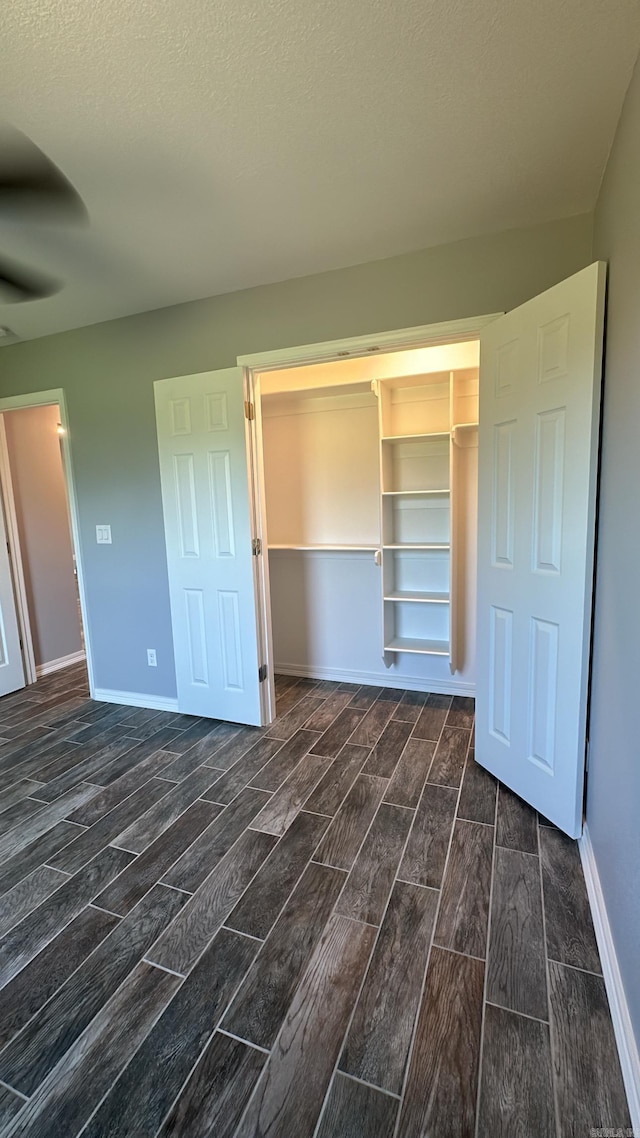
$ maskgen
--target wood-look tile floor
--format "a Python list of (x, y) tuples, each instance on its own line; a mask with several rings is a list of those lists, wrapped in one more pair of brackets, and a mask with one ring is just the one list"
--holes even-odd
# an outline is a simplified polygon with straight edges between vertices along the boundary
[(41, 1138), (154, 1138), (477, 1138), (572, 1138), (598, 1128), (630, 1125), (577, 847), (473, 763), (473, 701), (278, 677), (279, 720), (267, 731), (89, 701), (84, 670), (75, 667), (0, 702), (0, 1133)]

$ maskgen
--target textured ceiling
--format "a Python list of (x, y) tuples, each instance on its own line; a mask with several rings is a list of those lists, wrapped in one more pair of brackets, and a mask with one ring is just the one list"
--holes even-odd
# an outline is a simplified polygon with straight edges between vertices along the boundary
[(88, 229), (0, 223), (0, 251), (66, 278), (65, 290), (50, 299), (0, 307), (0, 320), (25, 338), (193, 298), (372, 260), (477, 234), (586, 211), (593, 206), (640, 40), (640, 5), (634, 0), (221, 0), (13, 0), (4, 7), (0, 103), (4, 117), (32, 138), (63, 170), (87, 203), (91, 221)]

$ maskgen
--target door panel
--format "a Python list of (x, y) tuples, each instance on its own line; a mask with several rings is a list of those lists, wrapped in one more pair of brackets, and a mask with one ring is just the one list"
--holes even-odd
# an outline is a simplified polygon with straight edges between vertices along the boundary
[(155, 385), (157, 423), (179, 708), (181, 712), (259, 725), (261, 721), (257, 621), (252, 544), (251, 507), (242, 368), (231, 369), (159, 381)]
[(581, 833), (593, 572), (595, 504), (605, 278), (605, 266), (598, 262), (490, 324), (481, 335), (479, 466), (477, 761), (573, 837)]

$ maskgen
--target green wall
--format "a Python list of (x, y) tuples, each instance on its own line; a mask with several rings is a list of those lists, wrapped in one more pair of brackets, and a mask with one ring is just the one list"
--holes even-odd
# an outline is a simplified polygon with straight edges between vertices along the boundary
[(637, 503), (640, 484), (640, 453), (638, 434), (640, 419), (640, 65), (637, 65), (625, 102), (597, 204), (594, 238), (594, 255), (609, 262), (601, 470), (590, 733), (590, 766), (588, 778), (587, 819), (628, 1006), (640, 1049), (640, 752), (635, 712), (640, 674), (640, 514)]
[[(175, 695), (171, 633), (152, 386), (156, 379), (233, 365), (236, 355), (501, 311), (513, 307), (588, 264), (591, 258), (592, 217), (585, 215), (469, 240), (377, 262), (202, 300), (3, 348), (0, 352), (0, 392), (3, 396), (60, 387), (65, 389), (70, 419), (70, 432), (95, 675), (97, 687), (171, 697)], [(111, 523), (113, 545), (96, 546), (95, 524)], [(157, 648), (158, 669), (147, 668), (146, 647)]]

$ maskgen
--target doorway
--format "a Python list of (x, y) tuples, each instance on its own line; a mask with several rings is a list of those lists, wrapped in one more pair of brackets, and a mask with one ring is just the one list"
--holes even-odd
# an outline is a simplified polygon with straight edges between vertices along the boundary
[(1, 678), (3, 694), (34, 683), (42, 677), (88, 659), (88, 640), (85, 623), (80, 561), (76, 536), (75, 509), (69, 457), (68, 429), (63, 393), (58, 391), (0, 400), (0, 479), (7, 560), (2, 573), (3, 668)]
[(261, 372), (255, 381), (256, 419), (261, 424), (271, 611), (273, 672), (318, 679), (448, 694), (473, 695), (475, 688), (475, 597), (477, 509), (478, 339)]
[[(452, 428), (464, 410), (461, 403), (454, 407), (453, 371), (475, 373), (475, 410), (469, 417), (477, 423), (477, 349), (480, 332), (500, 315), (490, 315), (240, 357), (253, 422), (251, 468), (254, 486), (255, 528), (262, 552), (259, 617), (263, 656), (269, 663), (264, 701), (270, 719), (276, 714), (272, 674), (283, 664), (282, 671), (321, 678), (462, 694), (474, 694), (475, 562), (475, 484), (477, 480), (477, 453), (461, 454), (464, 441), (477, 448), (477, 430), (455, 447)], [(393, 489), (384, 467), (389, 465), (388, 446), (382, 439), (387, 429), (378, 411), (374, 411), (373, 450), (378, 477), (369, 478), (367, 514), (373, 521), (356, 551), (338, 548), (351, 543), (340, 521), (341, 539), (320, 540), (326, 549), (308, 553), (312, 569), (335, 577), (335, 568), (348, 570), (342, 580), (352, 578), (351, 600), (361, 615), (359, 632), (368, 649), (356, 659), (356, 644), (339, 612), (334, 612), (334, 627), (348, 644), (343, 675), (335, 658), (336, 638), (332, 639), (329, 655), (334, 654), (333, 667), (317, 659), (306, 668), (283, 658), (292, 646), (300, 657), (300, 633), (295, 644), (275, 631), (271, 608), (289, 606), (294, 596), (287, 580), (295, 566), (284, 548), (306, 543), (278, 539), (277, 531), (269, 533), (268, 513), (273, 514), (274, 467), (289, 465), (287, 452), (277, 458), (278, 445), (266, 445), (263, 396), (273, 404), (286, 393), (289, 375), (291, 388), (327, 396), (333, 386), (357, 402), (381, 404), (377, 380), (388, 388), (395, 375), (400, 390), (388, 400), (397, 403), (406, 398), (408, 415), (417, 403), (401, 377), (407, 377), (427, 394), (418, 376), (424, 367), (431, 378), (442, 382), (433, 387), (435, 416), (442, 412), (442, 423), (433, 423), (428, 431), (450, 435), (443, 488), (451, 491), (455, 473), (466, 467), (466, 501), (463, 513), (452, 508), (432, 512), (448, 526), (450, 553), (433, 550), (432, 588), (426, 588), (422, 562), (425, 553), (415, 550), (387, 550), (386, 558), (381, 546), (398, 544), (391, 535), (399, 517), (417, 517), (417, 511), (402, 511), (396, 507), (421, 505), (410, 491), (428, 487), (414, 482), (408, 495), (393, 499)], [(428, 640), (446, 642), (446, 651), (417, 651), (401, 655), (387, 650), (393, 641)], [(439, 595), (444, 604), (401, 602), (401, 593)], [(368, 602), (363, 610), (362, 572), (367, 576)], [(348, 598), (342, 613), (356, 614)], [(309, 593), (298, 589), (298, 608)], [(408, 418), (397, 434), (410, 434)], [(343, 454), (344, 470), (354, 466)], [(330, 579), (323, 583), (329, 592), (334, 591)], [(463, 527), (462, 541), (457, 541), (459, 527)], [(351, 562), (339, 567), (338, 557)], [(457, 655), (463, 668), (454, 667)], [(457, 603), (445, 604), (454, 595)], [(432, 505), (446, 505), (443, 498)]]

